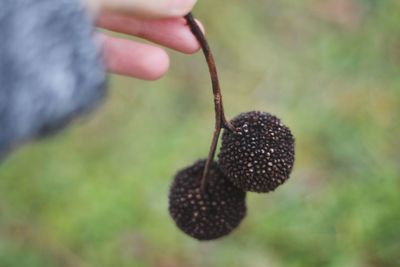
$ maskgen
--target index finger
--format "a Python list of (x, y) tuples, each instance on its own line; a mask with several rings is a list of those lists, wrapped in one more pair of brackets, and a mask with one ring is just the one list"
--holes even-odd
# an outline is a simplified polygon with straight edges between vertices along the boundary
[(146, 18), (163, 18), (178, 17), (183, 16), (191, 11), (197, 0), (101, 0), (101, 10), (110, 10), (133, 15), (137, 17)]
[[(153, 20), (140, 19), (130, 16), (124, 16), (124, 15), (107, 12), (98, 16), (96, 24), (100, 27), (110, 30), (143, 38), (153, 42), (173, 49), (181, 52), (190, 54), (198, 51), (200, 47), (198, 42), (188, 27), (184, 18), (159, 19)], [(200, 27), (203, 29), (200, 23), (198, 22)]]

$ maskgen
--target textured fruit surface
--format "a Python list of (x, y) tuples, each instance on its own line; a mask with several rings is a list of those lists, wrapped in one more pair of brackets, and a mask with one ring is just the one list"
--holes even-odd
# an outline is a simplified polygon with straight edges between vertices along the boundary
[(201, 186), (201, 179), (204, 167), (205, 161), (198, 161), (194, 165), (182, 170), (177, 173), (170, 189), (169, 200), (169, 211), (177, 226), (185, 233), (199, 240), (212, 240), (224, 236), (228, 234), (237, 227), (246, 214), (245, 195), (247, 194), (235, 187), (221, 172), (216, 162), (213, 162), (210, 169), (205, 190), (202, 193)]
[(246, 191), (259, 192), (268, 192), (274, 190), (288, 179), (293, 167), (294, 161), (294, 139), (289, 128), (282, 124), (279, 118), (264, 112), (253, 111), (251, 112), (243, 113), (234, 118), (231, 122), (238, 130), (234, 133), (225, 129), (222, 138), (222, 143), (219, 156), (219, 161), (220, 167), (224, 174), (239, 188)]

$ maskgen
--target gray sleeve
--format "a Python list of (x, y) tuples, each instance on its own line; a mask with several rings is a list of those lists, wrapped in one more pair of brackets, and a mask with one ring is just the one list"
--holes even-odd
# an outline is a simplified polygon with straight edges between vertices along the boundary
[(68, 124), (74, 117), (92, 110), (105, 96), (106, 78), (106, 73), (103, 61), (101, 57), (98, 44), (94, 40), (94, 29), (90, 19), (85, 12), (79, 0), (0, 0), (0, 160), (6, 153), (17, 145), (30, 140), (45, 136), (59, 130)]

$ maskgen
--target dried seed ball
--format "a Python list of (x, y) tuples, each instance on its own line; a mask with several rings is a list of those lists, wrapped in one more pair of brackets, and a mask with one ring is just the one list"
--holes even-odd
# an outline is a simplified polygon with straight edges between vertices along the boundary
[(246, 193), (234, 186), (221, 172), (216, 162), (212, 163), (210, 169), (205, 190), (202, 193), (201, 186), (201, 181), (205, 160), (197, 162), (193, 165), (182, 170), (177, 173), (170, 189), (169, 200), (169, 210), (172, 217), (178, 227), (187, 234), (199, 240), (210, 240), (219, 238), (228, 234), (237, 227), (246, 214), (245, 195)]
[(264, 112), (253, 111), (251, 112), (243, 113), (233, 119), (231, 123), (237, 128), (236, 132), (224, 130), (219, 157), (219, 161), (220, 167), (224, 174), (239, 188), (246, 191), (259, 192), (268, 192), (274, 190), (288, 179), (293, 167), (295, 151), (294, 150), (294, 139), (289, 128), (282, 124), (279, 118)]

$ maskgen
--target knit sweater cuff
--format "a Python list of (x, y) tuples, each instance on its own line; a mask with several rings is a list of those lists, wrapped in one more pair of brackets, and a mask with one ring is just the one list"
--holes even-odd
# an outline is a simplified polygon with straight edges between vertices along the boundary
[(91, 20), (85, 11), (80, 0), (4, 0), (0, 10), (0, 157), (18, 144), (53, 133), (63, 128), (75, 117), (92, 110), (105, 97), (106, 73), (99, 46), (94, 37), (95, 31)]

